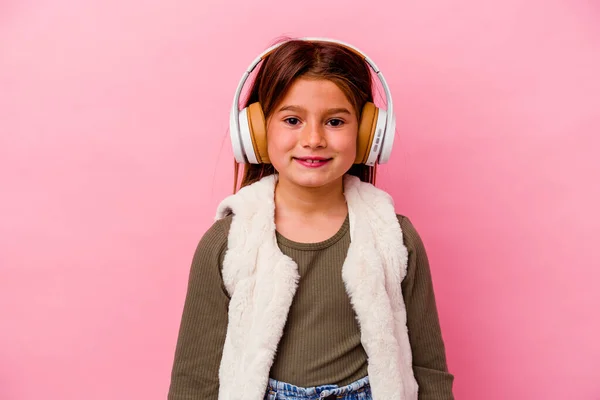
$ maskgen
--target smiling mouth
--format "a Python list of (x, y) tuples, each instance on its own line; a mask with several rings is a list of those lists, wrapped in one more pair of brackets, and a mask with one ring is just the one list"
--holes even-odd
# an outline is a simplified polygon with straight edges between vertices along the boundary
[(319, 158), (295, 158), (301, 161), (308, 162), (313, 162), (311, 163), (319, 162), (323, 162), (328, 161), (331, 159)]
[(327, 159), (328, 158), (314, 157), (298, 158), (294, 157), (294, 160), (306, 167), (312, 168), (319, 167), (325, 165), (330, 161), (332, 160), (331, 158)]

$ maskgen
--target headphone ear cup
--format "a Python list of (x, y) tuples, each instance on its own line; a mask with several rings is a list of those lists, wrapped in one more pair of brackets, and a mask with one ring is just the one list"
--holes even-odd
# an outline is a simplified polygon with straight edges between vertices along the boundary
[(240, 140), (240, 146), (248, 163), (253, 164), (268, 163), (269, 161), (266, 144), (266, 128), (264, 115), (260, 104), (256, 102), (243, 109), (239, 112)]
[(251, 130), (248, 119), (248, 107), (241, 109), (238, 116), (239, 118), (239, 124), (240, 146), (243, 153), (244, 161), (246, 163), (254, 164), (258, 163), (254, 150), (252, 145)]
[(383, 164), (388, 162), (391, 155), (392, 150), (394, 142), (396, 129), (396, 122), (395, 115), (391, 114), (387, 114), (387, 118), (391, 118), (390, 131), (386, 130), (384, 137), (382, 140), (381, 149), (381, 154), (380, 152), (378, 163)]
[[(236, 163), (240, 163), (243, 164), (247, 162), (247, 160), (245, 156), (245, 152), (243, 148), (243, 143), (241, 138), (242, 122), (242, 112), (238, 111), (237, 113), (231, 113), (230, 118), (230, 137), (233, 153)], [(247, 122), (246, 124), (246, 131), (247, 129)]]
[(251, 143), (258, 163), (270, 164), (270, 162), (267, 147), (266, 120), (260, 103), (256, 102), (248, 106), (248, 124), (250, 132)]
[(355, 164), (362, 164), (366, 163), (370, 153), (379, 114), (379, 109), (371, 102), (366, 102), (362, 109), (358, 132), (356, 157)]

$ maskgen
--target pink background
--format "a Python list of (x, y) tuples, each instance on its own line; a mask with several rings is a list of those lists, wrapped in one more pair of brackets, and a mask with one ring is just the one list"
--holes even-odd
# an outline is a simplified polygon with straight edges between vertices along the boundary
[(0, 7), (0, 400), (165, 399), (191, 258), (197, 242), (211, 222), (217, 202), (231, 192), (232, 158), (227, 131), (229, 105), (242, 71), (256, 55), (280, 35), (334, 37), (354, 44), (369, 54), (382, 69), (392, 89), (398, 116), (398, 134), (391, 162), (379, 169), (379, 185), (393, 194), (399, 212), (409, 216), (422, 236), (429, 253), (445, 342), (457, 400), (600, 399), (600, 304), (598, 247), (600, 182), (600, 6), (595, 1), (509, 0), (490, 2), (471, 0), (379, 1), (369, 8), (343, 0), (288, 2), (260, 0), (233, 3), (224, 1), (7, 0)]

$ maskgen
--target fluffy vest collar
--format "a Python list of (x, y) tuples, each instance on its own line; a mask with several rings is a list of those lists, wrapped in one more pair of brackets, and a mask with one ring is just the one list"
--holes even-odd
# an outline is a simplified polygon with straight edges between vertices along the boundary
[[(229, 309), (228, 325), (219, 374), (220, 385), (219, 400), (263, 400), (270, 371), (299, 279), (297, 264), (279, 250), (276, 239), (274, 192), (278, 175), (270, 175), (224, 199), (217, 209), (217, 219), (233, 214), (222, 270), (225, 287), (231, 297)], [(408, 254), (397, 219), (392, 198), (386, 192), (347, 174), (344, 178), (344, 193), (348, 206), (351, 243), (342, 268), (342, 277), (361, 328), (361, 341), (368, 357), (368, 372), (374, 400), (417, 400), (417, 384), (413, 374), (411, 349), (407, 331), (405, 307), (400, 285), (406, 273)]]

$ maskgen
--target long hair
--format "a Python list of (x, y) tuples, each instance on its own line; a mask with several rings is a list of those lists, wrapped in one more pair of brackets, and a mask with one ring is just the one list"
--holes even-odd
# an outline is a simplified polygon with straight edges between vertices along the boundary
[[(373, 102), (372, 79), (368, 65), (360, 56), (345, 47), (335, 43), (298, 40), (291, 39), (284, 42), (263, 60), (250, 89), (248, 97), (245, 103), (245, 107), (255, 102), (260, 102), (265, 118), (268, 119), (274, 109), (285, 96), (288, 90), (298, 77), (304, 77), (330, 80), (338, 86), (346, 96), (360, 120), (362, 108), (366, 102)], [(264, 164), (245, 164), (240, 188), (251, 184), (266, 176), (271, 175), (277, 172), (271, 164)], [(363, 181), (371, 183), (375, 181), (376, 168), (361, 164), (353, 164), (347, 173), (356, 176)], [(235, 167), (234, 178), (234, 191), (236, 191), (238, 176), (238, 164), (234, 163)]]

